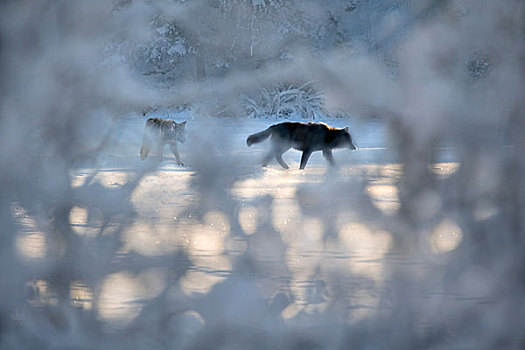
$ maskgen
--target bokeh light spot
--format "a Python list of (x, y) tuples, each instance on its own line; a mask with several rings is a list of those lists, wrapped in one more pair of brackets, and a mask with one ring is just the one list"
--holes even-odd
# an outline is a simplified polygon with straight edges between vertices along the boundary
[(97, 310), (100, 318), (110, 326), (115, 327), (124, 327), (131, 323), (135, 317), (139, 314), (142, 308), (141, 304), (136, 302), (144, 295), (144, 289), (141, 283), (128, 273), (119, 273), (121, 272), (110, 275), (103, 281), (100, 294), (97, 305)]
[(444, 219), (433, 229), (429, 237), (429, 241), (432, 252), (436, 254), (440, 254), (449, 252), (454, 250), (458, 247), (462, 240), (463, 234), (461, 229), (456, 222), (450, 219)]
[(245, 233), (249, 235), (254, 233), (256, 231), (258, 223), (258, 212), (256, 208), (252, 206), (246, 206), (241, 209), (239, 213), (239, 223)]

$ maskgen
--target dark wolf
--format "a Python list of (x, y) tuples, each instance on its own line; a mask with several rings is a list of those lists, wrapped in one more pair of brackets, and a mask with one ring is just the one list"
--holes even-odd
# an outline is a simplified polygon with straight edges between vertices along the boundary
[(170, 148), (174, 155), (177, 161), (177, 164), (182, 166), (184, 165), (181, 161), (177, 146), (177, 142), (182, 143), (186, 141), (185, 130), (186, 121), (179, 123), (171, 120), (167, 120), (159, 118), (148, 118), (146, 122), (145, 127), (142, 145), (140, 151), (141, 160), (144, 160), (147, 156), (153, 144), (156, 144), (159, 160), (162, 161), (163, 148), (167, 144), (169, 144)]
[(283, 122), (278, 124), (273, 125), (261, 132), (249, 136), (246, 140), (248, 147), (255, 143), (259, 143), (271, 136), (271, 148), (269, 152), (265, 157), (263, 161), (263, 166), (267, 165), (274, 156), (283, 168), (288, 169), (288, 165), (282, 160), (282, 154), (291, 148), (299, 150), (303, 152), (301, 158), (300, 169), (304, 169), (311, 154), (315, 151), (322, 151), (324, 158), (328, 161), (330, 165), (335, 165), (332, 153), (333, 149), (340, 148), (357, 149), (353, 142), (348, 127), (341, 129), (335, 128), (322, 123)]

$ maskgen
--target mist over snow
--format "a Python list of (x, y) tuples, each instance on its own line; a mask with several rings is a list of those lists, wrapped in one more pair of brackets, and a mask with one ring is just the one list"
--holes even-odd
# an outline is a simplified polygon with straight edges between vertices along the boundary
[[(168, 349), (452, 349), (524, 349), (525, 295), (525, 121), (525, 3), (520, 0), (379, 0), (375, 1), (309, 0), (100, 0), (80, 1), (20, 0), (0, 3), (0, 349)], [(281, 121), (321, 121), (341, 129), (348, 126), (358, 150), (334, 150), (336, 167), (329, 167), (321, 152), (313, 153), (305, 170), (299, 170), (300, 152), (291, 150), (282, 156), (291, 169), (283, 170), (274, 159), (264, 168), (260, 166), (270, 146), (268, 141), (247, 148), (245, 138)], [(178, 145), (184, 166), (179, 166), (166, 146), (163, 162), (158, 162), (155, 146), (146, 160), (139, 160), (145, 121), (150, 116), (186, 122), (186, 142)]]

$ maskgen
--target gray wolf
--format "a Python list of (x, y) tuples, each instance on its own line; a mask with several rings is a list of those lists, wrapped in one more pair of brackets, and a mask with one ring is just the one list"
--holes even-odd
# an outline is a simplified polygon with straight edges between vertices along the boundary
[(259, 143), (271, 136), (271, 149), (265, 157), (263, 161), (263, 166), (267, 166), (270, 160), (275, 157), (276, 159), (283, 168), (288, 169), (288, 165), (282, 160), (282, 154), (291, 148), (299, 150), (303, 152), (301, 158), (300, 169), (304, 169), (311, 154), (315, 151), (322, 151), (324, 157), (330, 165), (335, 165), (332, 153), (332, 150), (338, 148), (347, 148), (354, 151), (356, 147), (353, 143), (348, 127), (341, 129), (331, 127), (326, 124), (322, 123), (282, 122), (271, 126), (265, 130), (249, 136), (246, 141), (247, 145), (250, 146), (255, 143)]
[(143, 140), (140, 152), (141, 160), (144, 160), (147, 156), (153, 144), (156, 144), (159, 160), (162, 161), (163, 147), (168, 144), (177, 161), (177, 164), (182, 166), (184, 165), (181, 161), (177, 146), (177, 142), (183, 143), (186, 141), (185, 132), (186, 121), (179, 123), (171, 120), (167, 120), (159, 118), (148, 118), (145, 125)]

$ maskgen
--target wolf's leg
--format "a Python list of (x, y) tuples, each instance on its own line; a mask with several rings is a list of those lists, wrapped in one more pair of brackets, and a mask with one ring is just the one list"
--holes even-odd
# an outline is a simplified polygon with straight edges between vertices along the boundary
[(279, 163), (284, 169), (289, 169), (289, 167), (284, 161), (282, 158), (282, 153), (275, 156), (276, 159)]
[(310, 156), (312, 152), (309, 150), (304, 150), (301, 158), (300, 169), (304, 169)]
[(289, 169), (289, 166), (286, 164), (282, 158), (282, 154), (288, 150), (290, 148), (282, 147), (284, 146), (277, 144), (279, 143), (274, 143), (270, 151), (265, 157), (263, 161), (263, 167), (266, 167), (270, 160), (275, 157), (279, 164), (285, 169)]
[(263, 159), (262, 166), (265, 167), (267, 166), (270, 161), (274, 156), (274, 151), (272, 150), (268, 152)]
[(327, 160), (331, 167), (336, 165), (334, 160), (333, 155), (331, 150), (323, 150), (323, 155), (326, 160)]
[(150, 137), (147, 137), (149, 136), (145, 134), (143, 138), (143, 142), (140, 150), (140, 154), (141, 160), (144, 160), (147, 156), (151, 148), (152, 143)]
[(171, 143), (170, 146), (170, 148), (172, 152), (176, 158), (177, 162), (177, 165), (184, 166), (184, 165), (181, 161), (179, 151), (178, 153), (178, 148), (176, 143)]
[[(269, 164), (270, 160), (277, 154), (278, 154), (276, 151), (276, 146), (273, 142), (269, 151), (265, 156), (263, 159), (262, 166), (265, 167)], [(273, 141), (273, 139), (271, 140)]]

